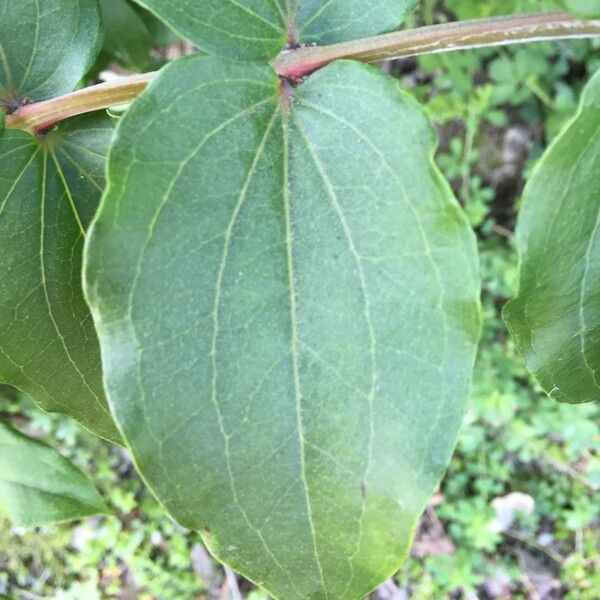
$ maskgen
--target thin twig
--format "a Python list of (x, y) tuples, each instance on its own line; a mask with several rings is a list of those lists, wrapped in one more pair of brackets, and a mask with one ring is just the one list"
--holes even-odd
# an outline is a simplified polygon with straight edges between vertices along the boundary
[(546, 455), (539, 457), (538, 461), (548, 466), (559, 473), (567, 476), (580, 483), (591, 491), (596, 492), (599, 490), (599, 486), (593, 482), (589, 480), (582, 474), (570, 465), (569, 464), (560, 462)]
[(537, 590), (531, 581), (526, 571), (523, 571), (521, 575), (521, 580), (529, 595), (529, 600), (541, 600), (540, 596)]
[(35, 133), (44, 130), (65, 119), (79, 115), (129, 103), (133, 101), (147, 86), (156, 74), (152, 72), (147, 74), (124, 77), (117, 80), (96, 85), (56, 98), (37, 103), (23, 105), (14, 112), (6, 117), (5, 127), (10, 128), (27, 130)]
[(542, 553), (555, 563), (562, 566), (566, 558), (564, 557), (553, 550), (542, 545), (527, 535), (512, 529), (508, 529), (501, 532), (506, 536), (519, 541), (528, 546)]
[(563, 12), (539, 13), (449, 23), (396, 32), (322, 47), (307, 47), (283, 52), (270, 63), (279, 75), (297, 81), (337, 59), (350, 59), (365, 62), (376, 62), (404, 57), (474, 48), (498, 46), (535, 41), (587, 38), (600, 36), (600, 20), (582, 20)]
[[(334, 45), (318, 47), (303, 47), (282, 52), (270, 63), (277, 74), (293, 81), (300, 81), (307, 75), (337, 59), (351, 59), (366, 62), (374, 62), (421, 54), (447, 52), (462, 49), (504, 45), (532, 41), (600, 37), (600, 20), (583, 21), (565, 13), (556, 12), (552, 13), (539, 13), (450, 23), (396, 32)], [(5, 127), (27, 130), (36, 133), (42, 132), (62, 120), (78, 115), (128, 103), (134, 100), (146, 87), (154, 77), (156, 73), (148, 73), (90, 87), (67, 95), (42, 102), (24, 105), (5, 117)]]

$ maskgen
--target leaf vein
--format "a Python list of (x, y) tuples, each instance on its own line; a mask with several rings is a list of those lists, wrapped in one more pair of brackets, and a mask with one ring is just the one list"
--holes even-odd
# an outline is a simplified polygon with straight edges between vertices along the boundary
[[(374, 428), (374, 404), (377, 374), (377, 343), (373, 324), (371, 304), (367, 288), (366, 277), (361, 258), (355, 243), (352, 232), (346, 218), (334, 187), (318, 155), (316, 150), (298, 116), (294, 113), (297, 128), (301, 135), (318, 172), (325, 186), (333, 208), (342, 226), (350, 252), (356, 265), (364, 306), (364, 315), (368, 330), (370, 344), (369, 348), (371, 373), (371, 387), (368, 394), (369, 422), (369, 438), (367, 450), (367, 461), (362, 480), (366, 482), (370, 473), (373, 452)], [(364, 519), (366, 512), (366, 498), (363, 498), (356, 545), (354, 553), (348, 559), (352, 573), (342, 597), (351, 586), (354, 576), (354, 566), (353, 562), (360, 549), (363, 535)]]
[(289, 295), (291, 331), (291, 352), (292, 358), (294, 391), (296, 410), (296, 417), (300, 448), (301, 475), (307, 508), (307, 514), (312, 538), (314, 554), (321, 582), (326, 599), (329, 597), (317, 546), (315, 525), (313, 520), (312, 507), (308, 482), (306, 474), (306, 467), (305, 434), (302, 414), (300, 381), (298, 357), (298, 342), (297, 305), (295, 284), (291, 214), (291, 195), (289, 165), (290, 159), (289, 118), (284, 111), (285, 116), (282, 120), (284, 148), (284, 192), (283, 197), (286, 232), (286, 241)]

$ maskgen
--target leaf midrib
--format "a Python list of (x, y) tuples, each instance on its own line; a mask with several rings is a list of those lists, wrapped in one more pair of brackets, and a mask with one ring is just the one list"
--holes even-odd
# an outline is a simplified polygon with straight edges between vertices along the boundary
[[(291, 244), (291, 224), (289, 210), (289, 171), (288, 126), (277, 96), (269, 96), (231, 117), (203, 136), (199, 144), (180, 165), (162, 199), (159, 203), (149, 224), (148, 234), (144, 243), (132, 282), (128, 305), (128, 319), (133, 328), (134, 323), (132, 314), (133, 302), (142, 271), (142, 263), (159, 217), (170, 198), (173, 190), (185, 168), (210, 140), (221, 131), (239, 119), (252, 113), (258, 108), (269, 103), (275, 103), (275, 108), (266, 129), (260, 145), (255, 154), (254, 159), (225, 234), (225, 249), (230, 241), (234, 225), (244, 202), (253, 176), (266, 144), (269, 135), (277, 118), (281, 116), (284, 134), (284, 177), (286, 182), (284, 186), (284, 198), (287, 244)], [(314, 555), (322, 585), (326, 589), (321, 565), (316, 544), (316, 533), (313, 520), (306, 474), (305, 461), (304, 436), (301, 411), (301, 396), (299, 379), (297, 322), (293, 272), (292, 248), (288, 246), (288, 266), (290, 278), (290, 299), (292, 330), (292, 339), (291, 343), (295, 384), (295, 399), (299, 442), (301, 447), (301, 477), (306, 498), (310, 531), (314, 547)], [(220, 289), (224, 275), (227, 254), (225, 250), (221, 264), (216, 286), (215, 303), (213, 318), (215, 325), (211, 353), (213, 375), (211, 399), (216, 411), (220, 431), (225, 443), (225, 452), (228, 453), (228, 442), (230, 437), (225, 430), (222, 415), (215, 396), (216, 386), (216, 341), (218, 333), (218, 308), (220, 300)], [(236, 504), (243, 517), (259, 539), (277, 566), (290, 577), (268, 546), (261, 532), (251, 522), (239, 501), (233, 480), (230, 459), (228, 455), (226, 462), (232, 490)], [(138, 343), (141, 353), (145, 349)], [(142, 388), (142, 397), (146, 396)], [(124, 180), (121, 185), (126, 185)]]
[[(309, 154), (326, 189), (334, 210), (339, 220), (345, 235), (350, 252), (355, 262), (360, 284), (364, 305), (364, 315), (368, 330), (370, 344), (369, 351), (371, 366), (371, 385), (367, 398), (369, 410), (369, 436), (366, 467), (362, 477), (363, 482), (367, 481), (371, 468), (375, 430), (374, 419), (374, 406), (377, 372), (377, 343), (373, 323), (370, 298), (367, 289), (366, 277), (360, 255), (354, 241), (353, 236), (341, 206), (334, 187), (317, 152), (295, 110), (293, 114), (295, 125), (305, 144)], [(351, 574), (342, 596), (350, 588), (354, 578), (354, 560), (359, 551), (363, 535), (364, 520), (366, 513), (366, 498), (362, 497), (360, 523), (354, 553), (348, 558)]]
[(298, 347), (299, 339), (298, 332), (297, 303), (295, 283), (293, 248), (293, 238), (291, 218), (291, 186), (289, 165), (290, 164), (289, 115), (286, 110), (282, 110), (282, 124), (284, 155), (283, 159), (284, 171), (284, 189), (283, 197), (286, 234), (286, 252), (287, 262), (291, 333), (291, 339), (290, 344), (292, 360), (294, 393), (295, 401), (297, 426), (300, 449), (301, 475), (307, 508), (307, 514), (313, 545), (313, 549), (321, 583), (326, 600), (329, 596), (324, 579), (324, 575), (318, 551), (311, 499), (306, 470), (306, 455), (304, 426), (302, 413), (300, 375), (299, 376)]
[(215, 410), (220, 432), (223, 438), (226, 463), (231, 489), (234, 501), (248, 527), (253, 531), (260, 541), (263, 547), (275, 564), (294, 586), (288, 571), (281, 564), (276, 555), (268, 545), (260, 529), (255, 526), (250, 519), (239, 498), (231, 463), (229, 443), (232, 436), (226, 433), (222, 411), (219, 405), (217, 390), (218, 385), (217, 344), (219, 333), (219, 317), (224, 277), (234, 230), (240, 213), (248, 196), (249, 189), (265, 150), (269, 136), (279, 115), (279, 109), (277, 105), (266, 127), (265, 132), (256, 151), (237, 201), (226, 229), (222, 256), (215, 287), (215, 298), (213, 310), (213, 332), (211, 344), (211, 367), (212, 371), (211, 388), (211, 402)]

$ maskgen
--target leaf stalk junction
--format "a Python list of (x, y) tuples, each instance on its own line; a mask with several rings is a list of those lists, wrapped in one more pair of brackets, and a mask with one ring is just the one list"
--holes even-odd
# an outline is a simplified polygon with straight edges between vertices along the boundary
[[(306, 46), (284, 50), (269, 63), (279, 76), (293, 83), (298, 83), (313, 72), (336, 60), (345, 59), (371, 63), (419, 55), (529, 42), (600, 37), (600, 20), (582, 20), (563, 12), (549, 12), (456, 22), (401, 31), (325, 46)], [(96, 85), (56, 98), (36, 103), (25, 104), (6, 116), (5, 128), (21, 129), (35, 133), (43, 132), (62, 120), (82, 114), (125, 104), (132, 102), (154, 78), (155, 72), (122, 78), (118, 81)]]

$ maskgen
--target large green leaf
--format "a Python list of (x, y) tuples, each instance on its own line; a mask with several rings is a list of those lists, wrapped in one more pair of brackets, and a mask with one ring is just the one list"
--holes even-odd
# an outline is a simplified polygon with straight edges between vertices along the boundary
[(526, 189), (518, 227), (518, 238), (521, 255), (520, 293), (505, 308), (506, 322), (528, 365), (549, 395), (559, 401), (575, 403), (600, 400), (600, 71), (594, 77), (585, 91), (579, 113), (543, 157)]
[(0, 103), (12, 108), (23, 98), (35, 101), (70, 92), (92, 64), (101, 43), (100, 18), (97, 0), (0, 0)]
[(600, 18), (600, 0), (560, 0), (567, 10), (586, 18)]
[(26, 436), (9, 426), (0, 422), (0, 513), (9, 518), (13, 524), (26, 527), (30, 527), (77, 519), (107, 512), (107, 509), (99, 493), (88, 479), (66, 459), (47, 445)]
[(95, 212), (104, 184), (104, 163), (113, 128), (109, 116), (97, 115), (74, 119), (40, 138), (15, 129), (0, 132), (0, 316), (0, 381), (14, 385), (30, 395), (45, 410), (62, 412), (77, 419), (87, 428), (102, 437), (115, 441), (120, 439), (108, 410), (103, 390), (99, 348), (92, 320), (81, 291), (81, 258), (85, 231)]
[(332, 43), (375, 34), (395, 29), (414, 8), (419, 0), (203, 0), (134, 0), (139, 4), (147, 8), (185, 37), (207, 52), (240, 60), (267, 59), (274, 57), (291, 39), (303, 43)]
[(193, 56), (170, 65), (123, 119), (109, 161), (109, 185), (86, 245), (86, 288), (100, 337), (109, 399), (139, 469), (155, 493), (180, 523), (200, 531), (215, 555), (284, 599), (358, 599), (391, 574), (406, 556), (419, 515), (449, 460), (464, 409), (479, 327), (477, 258), (473, 236), (448, 187), (432, 163), (433, 132), (421, 109), (397, 84), (370, 67), (348, 62), (332, 64), (292, 90), (267, 67)]

